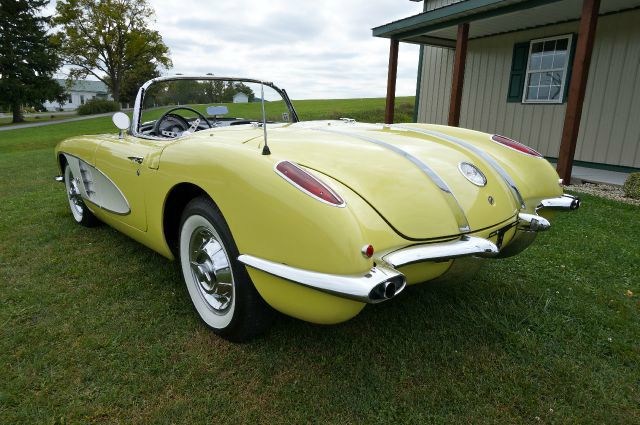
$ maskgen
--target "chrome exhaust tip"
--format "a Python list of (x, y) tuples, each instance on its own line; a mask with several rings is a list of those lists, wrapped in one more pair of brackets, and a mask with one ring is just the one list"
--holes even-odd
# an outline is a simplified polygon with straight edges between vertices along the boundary
[(394, 277), (379, 284), (374, 287), (369, 294), (369, 298), (374, 302), (378, 302), (391, 299), (398, 295), (404, 289), (406, 285), (406, 281), (404, 276), (400, 275)]
[(393, 282), (385, 282), (384, 287), (384, 294), (385, 298), (389, 299), (395, 296), (397, 288), (395, 283)]
[(536, 211), (541, 209), (564, 210), (576, 210), (581, 207), (581, 202), (579, 198), (572, 195), (564, 194), (561, 196), (556, 198), (544, 199), (542, 200), (536, 209)]

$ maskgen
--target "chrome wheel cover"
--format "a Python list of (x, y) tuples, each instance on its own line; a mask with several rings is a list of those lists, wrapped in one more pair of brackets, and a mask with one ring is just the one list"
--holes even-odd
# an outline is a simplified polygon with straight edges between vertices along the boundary
[(70, 167), (66, 167), (65, 174), (65, 185), (69, 203), (71, 211), (76, 221), (81, 222), (83, 217), (85, 207), (78, 185), (78, 181), (74, 177)]
[(191, 234), (189, 244), (189, 263), (192, 276), (202, 298), (213, 312), (221, 315), (227, 313), (233, 301), (233, 276), (228, 257), (224, 247), (217, 234), (205, 226), (198, 226)]

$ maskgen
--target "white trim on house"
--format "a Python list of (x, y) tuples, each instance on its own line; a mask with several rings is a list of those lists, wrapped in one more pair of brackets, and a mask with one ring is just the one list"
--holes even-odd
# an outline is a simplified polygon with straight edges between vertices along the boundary
[[(573, 39), (573, 34), (566, 34), (557, 36), (535, 39), (529, 41), (529, 49), (527, 59), (527, 66), (525, 76), (524, 86), (522, 98), (522, 103), (534, 104), (537, 103), (545, 103), (560, 104), (564, 102), (564, 93), (567, 77)], [(553, 58), (551, 68), (542, 68), (542, 63), (543, 59), (541, 59), (541, 68), (537, 69), (531, 69), (531, 64), (534, 44), (544, 43), (548, 41), (567, 40), (567, 46), (563, 67), (554, 67), (555, 63)], [(560, 85), (557, 99), (528, 99), (530, 85), (529, 84), (531, 75), (541, 73), (552, 73), (554, 72), (562, 72), (562, 80)], [(535, 87), (545, 87), (548, 85), (538, 85)], [(549, 89), (554, 86), (550, 84)], [(540, 95), (538, 90), (537, 95)]]

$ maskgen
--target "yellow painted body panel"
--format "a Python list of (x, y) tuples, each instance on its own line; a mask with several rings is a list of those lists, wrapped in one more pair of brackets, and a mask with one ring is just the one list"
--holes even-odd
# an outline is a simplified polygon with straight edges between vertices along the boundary
[[(71, 154), (95, 165), (119, 187), (132, 206), (131, 215), (120, 216), (88, 204), (98, 218), (168, 258), (173, 259), (163, 228), (166, 201), (171, 190), (181, 183), (190, 183), (204, 190), (218, 206), (228, 224), (240, 252), (295, 267), (332, 274), (363, 275), (373, 266), (373, 260), (361, 256), (361, 246), (372, 244), (378, 252), (392, 251), (410, 245), (448, 239), (460, 233), (442, 196), (426, 176), (404, 158), (380, 147), (352, 137), (312, 130), (308, 127), (325, 126), (372, 137), (402, 148), (427, 163), (445, 180), (457, 197), (471, 226), (471, 234), (488, 238), (492, 232), (515, 221), (518, 207), (506, 185), (498, 175), (478, 158), (463, 149), (457, 149), (425, 136), (365, 125), (350, 125), (334, 121), (298, 124), (269, 128), (269, 143), (272, 155), (261, 155), (262, 129), (249, 126), (226, 127), (199, 132), (177, 140), (155, 141), (126, 136), (123, 140), (111, 135), (85, 136), (62, 141), (56, 149), (56, 158), (62, 153)], [(253, 284), (268, 303), (283, 313), (316, 323), (338, 323), (357, 315), (364, 304), (319, 292), (248, 268)], [(541, 198), (561, 196), (557, 173), (545, 159), (531, 157), (505, 148), (489, 140), (489, 135), (451, 127), (418, 125), (460, 138), (481, 148), (494, 157), (512, 176), (526, 200), (531, 213)], [(274, 165), (281, 160), (292, 160), (304, 166), (335, 190), (346, 202), (346, 207), (338, 208), (320, 202), (297, 189), (274, 172)], [(452, 262), (416, 264), (399, 269), (411, 284), (433, 279), (446, 272)], [(472, 162), (480, 167), (489, 180), (485, 188), (474, 186), (456, 169), (459, 161)], [(141, 165), (134, 164), (127, 156), (145, 157)], [(504, 245), (508, 244), (514, 233), (513, 228), (505, 236)], [(486, 201), (489, 194), (496, 200), (493, 206)]]

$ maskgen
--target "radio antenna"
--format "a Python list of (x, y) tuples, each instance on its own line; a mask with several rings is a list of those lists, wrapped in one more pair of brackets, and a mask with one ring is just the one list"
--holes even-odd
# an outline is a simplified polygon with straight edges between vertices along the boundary
[(264, 86), (262, 81), (261, 84), (261, 96), (262, 118), (262, 122), (264, 138), (264, 144), (262, 152), (262, 155), (270, 155), (271, 153), (267, 143), (267, 133), (266, 118), (265, 107), (264, 90)]

